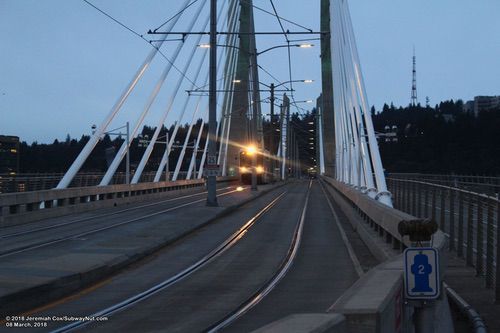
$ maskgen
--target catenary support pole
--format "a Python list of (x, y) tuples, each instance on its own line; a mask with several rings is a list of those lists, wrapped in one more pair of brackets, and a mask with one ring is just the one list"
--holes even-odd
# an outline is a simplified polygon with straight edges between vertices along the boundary
[[(210, 74), (209, 83), (209, 132), (208, 141), (209, 139), (208, 147), (209, 161), (216, 161), (216, 147), (217, 143), (216, 132), (216, 85), (216, 65), (217, 57), (216, 34), (216, 29), (217, 19), (216, 14), (217, 4), (217, 0), (210, 0), (210, 61), (209, 76)], [(216, 176), (213, 174), (209, 174), (207, 178), (207, 206), (218, 206), (216, 194)]]

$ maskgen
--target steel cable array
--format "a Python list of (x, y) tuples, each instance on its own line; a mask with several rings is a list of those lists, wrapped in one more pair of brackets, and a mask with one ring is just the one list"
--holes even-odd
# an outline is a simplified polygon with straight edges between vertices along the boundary
[(335, 116), (334, 121), (336, 141), (336, 176), (338, 180), (352, 185), (367, 193), (372, 197), (387, 205), (392, 206), (391, 196), (387, 189), (381, 160), (370, 114), (365, 89), (348, 6), (346, 0), (333, 0), (330, 7), (331, 15), (331, 43)]

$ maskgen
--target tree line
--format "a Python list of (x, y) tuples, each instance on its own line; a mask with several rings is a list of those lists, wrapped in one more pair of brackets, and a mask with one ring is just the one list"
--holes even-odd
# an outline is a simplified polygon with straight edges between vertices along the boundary
[[(388, 173), (403, 172), (492, 175), (500, 175), (500, 109), (483, 111), (476, 115), (463, 111), (463, 102), (450, 100), (439, 103), (434, 107), (417, 105), (417, 106), (396, 107), (392, 104), (383, 106), (382, 110), (377, 111), (373, 106), (371, 111), (375, 132), (384, 133), (387, 126), (396, 133), (397, 141), (391, 140), (379, 139), (379, 147), (384, 167)], [(28, 143), (22, 142), (20, 149), (20, 173), (30, 173), (65, 172), (91, 137), (85, 134), (78, 139), (69, 136), (63, 141), (54, 140), (51, 144)], [(291, 115), (291, 126), (296, 134), (300, 152), (300, 158), (304, 168), (316, 165), (316, 147), (311, 147), (310, 142), (315, 142), (315, 132), (309, 130), (314, 128), (316, 109), (309, 112)], [(104, 172), (125, 138), (104, 135), (82, 168), (82, 172)], [(139, 138), (133, 138), (130, 150), (130, 157), (132, 169), (137, 166), (146, 148), (144, 144), (140, 145)], [(156, 171), (165, 150), (165, 144), (157, 144), (144, 171)], [(179, 144), (183, 144), (189, 125), (185, 124), (179, 128), (176, 140)], [(140, 135), (143, 141), (153, 136), (155, 128), (144, 125)], [(267, 120), (263, 124), (265, 143), (268, 147), (270, 133), (274, 132)], [(180, 152), (179, 147), (170, 153), (170, 169), (173, 169)], [(202, 122), (201, 118), (193, 128), (190, 141), (195, 139)], [(164, 141), (167, 128), (162, 127), (159, 141)], [(204, 133), (199, 146), (203, 149), (206, 138)], [(276, 133), (273, 144), (277, 145), (280, 134)], [(125, 171), (125, 165), (123, 160), (118, 171)], [(185, 160), (191, 157), (191, 153), (186, 153)], [(173, 126), (168, 129), (172, 134)], [(188, 166), (185, 161), (183, 170)], [(205, 123), (204, 132), (208, 128)]]
[(384, 105), (381, 111), (377, 112), (372, 108), (372, 118), (376, 132), (384, 133), (387, 126), (391, 127), (396, 126), (397, 142), (379, 140), (379, 146), (384, 167), (389, 172), (408, 172), (454, 174), (493, 175), (500, 175), (500, 108), (481, 111), (476, 115), (472, 112), (464, 112), (462, 100), (455, 101), (449, 100), (440, 103), (434, 107), (417, 105), (397, 108), (393, 105)]

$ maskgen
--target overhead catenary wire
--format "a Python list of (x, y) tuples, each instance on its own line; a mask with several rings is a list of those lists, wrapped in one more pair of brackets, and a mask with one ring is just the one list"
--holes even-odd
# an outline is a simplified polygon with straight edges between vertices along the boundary
[[(184, 40), (177, 45), (177, 46), (172, 57), (173, 60), (167, 64), (159, 78), (144, 107), (143, 111), (139, 116), (130, 134), (130, 137), (135, 137), (151, 107), (155, 101), (171, 69), (174, 61), (176, 60), (184, 44)], [(104, 186), (109, 184), (112, 178), (129, 149), (132, 142), (130, 139), (127, 146), (127, 142), (123, 142), (111, 164), (100, 182), (99, 186)], [(180, 19), (180, 15), (175, 17), (175, 20), (170, 21), (171, 23), (168, 29), (171, 30)], [(191, 30), (198, 19), (196, 17), (192, 19), (189, 29)]]
[[(228, 98), (231, 100), (233, 95), (232, 90), (234, 87), (234, 66), (231, 64), (235, 63), (234, 59), (238, 49), (235, 47), (230, 47), (229, 58), (226, 59), (225, 72), (228, 68), (226, 65), (228, 65), (230, 69), (229, 71), (230, 75), (227, 75), (224, 84), (225, 91), (227, 92), (223, 103), (219, 122), (217, 122), (216, 133), (218, 133), (222, 123), (224, 120), (224, 125), (228, 125), (228, 129), (230, 126), (230, 117), (227, 119), (224, 118), (229, 108), (226, 106), (232, 105), (230, 101), (228, 105)], [(231, 3), (233, 6), (231, 11), (230, 9), (230, 22), (232, 22), (229, 27), (229, 31), (234, 31), (239, 23), (240, 6), (236, 6), (236, 1), (232, 1)], [(208, 150), (208, 144), (209, 140), (205, 140), (205, 145), (204, 147), (197, 178), (200, 179), (203, 174), (203, 169)], [(227, 142), (224, 142), (224, 139), (221, 139), (219, 149), (218, 163), (220, 163), (220, 158), (222, 154), (224, 161), (227, 156)], [(236, 40), (236, 35), (226, 35), (226, 44), (229, 45), (235, 46)], [(232, 88), (226, 90), (228, 86)], [(224, 176), (224, 166), (222, 170)], [(216, 95), (219, 96), (219, 91)], [(224, 153), (223, 149), (226, 149)]]
[[(187, 97), (180, 113), (178, 119), (175, 123), (174, 129), (169, 141), (168, 145), (167, 154), (164, 155), (156, 172), (154, 180), (156, 183), (160, 179), (162, 171), (166, 164), (174, 142), (177, 136), (178, 130), (188, 106), (189, 101), (189, 97)], [(207, 50), (204, 48), (204, 54), (199, 63), (198, 67), (196, 71), (196, 78), (198, 75), (201, 71), (202, 66), (206, 59)], [(198, 95), (195, 110), (199, 109), (199, 104), (201, 100), (202, 95)], [(217, 17), (221, 16), (226, 2), (225, 1), (219, 12)], [(183, 159), (185, 148), (183, 147), (179, 160)], [(176, 180), (178, 176), (178, 171), (174, 173), (172, 180)], [(208, 81), (208, 72), (204, 81), (205, 85)], [(228, 19), (227, 15), (222, 23), (224, 25)], [(219, 41), (221, 37), (223, 36), (219, 36)], [(177, 165), (176, 168), (177, 171)]]
[[(157, 51), (162, 57), (164, 59), (180, 74), (186, 76), (173, 62), (160, 48), (164, 41), (175, 41), (184, 40), (184, 38), (180, 39), (176, 39), (170, 40), (166, 39), (153, 41), (145, 38), (144, 35), (139, 33), (122, 22), (114, 17), (110, 14), (106, 12), (87, 0), (81, 0), (83, 1), (93, 8), (130, 32), (136, 36), (140, 38), (145, 42), (151, 47), (157, 50)], [(167, 23), (180, 16), (184, 11), (188, 5), (187, 5), (182, 9), (178, 13), (171, 17)], [(184, 77), (189, 81), (193, 83), (193, 82), (188, 76)], [(193, 4), (200, 0), (196, 0), (188, 6)], [(153, 44), (157, 42), (161, 44), (159, 45), (160, 46)]]
[(163, 42), (159, 42), (159, 46), (150, 51), (150, 52), (129, 83), (99, 126), (84, 147), (56, 187), (58, 189), (60, 189), (68, 187), (74, 177), (83, 165), (97, 144), (111, 122), (120, 110), (130, 94), (134, 89), (141, 78), (149, 67), (153, 59), (157, 53)]
[(279, 19), (296, 26), (308, 31), (308, 32), (312, 32), (313, 30), (283, 17), (277, 15), (258, 6), (253, 4), (246, 0), (242, 0), (242, 2), (244, 2), (250, 5), (254, 8), (260, 11), (275, 17), (279, 18)]
[(157, 31), (167, 24), (171, 21), (175, 19), (179, 16), (186, 10), (200, 0), (194, 0), (188, 4), (183, 8), (159, 26), (155, 29), (152, 31)]
[[(199, 96), (195, 109), (193, 113), (191, 121), (187, 131), (181, 151), (173, 174), (172, 181), (176, 181), (178, 177), (180, 170), (182, 166), (185, 154), (190, 137), (193, 127), (197, 121), (196, 117), (200, 108), (199, 106), (201, 100), (201, 96)], [(222, 60), (222, 57), (219, 57), (217, 66), (220, 71), (220, 64)], [(208, 113), (208, 104), (205, 109), (205, 113)], [(205, 81), (208, 81), (209, 77), (207, 72), (207, 75)]]
[[(236, 47), (237, 37), (236, 35), (226, 35), (226, 44), (233, 46), (226, 49), (226, 60), (224, 68), (224, 72), (229, 74), (226, 75), (223, 88), (230, 91), (225, 94), (220, 115), (220, 119), (217, 125), (217, 133), (220, 133), (219, 138), (219, 153), (217, 159), (217, 164), (222, 165), (221, 172), (222, 176), (226, 176), (226, 164), (227, 158), (228, 138), (231, 119), (231, 107), (233, 102), (236, 71), (236, 60), (238, 53), (238, 48)], [(229, 31), (237, 31), (239, 27), (239, 22), (240, 6), (238, 6), (236, 1), (232, 1), (233, 8), (230, 11), (231, 15), (231, 19), (229, 23)], [(205, 149), (203, 154), (206, 154)]]

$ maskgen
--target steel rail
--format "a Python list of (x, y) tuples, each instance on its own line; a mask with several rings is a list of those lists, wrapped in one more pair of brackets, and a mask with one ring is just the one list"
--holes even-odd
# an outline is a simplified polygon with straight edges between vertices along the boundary
[(309, 200), (312, 182), (310, 180), (302, 211), (298, 221), (288, 253), (278, 270), (265, 286), (264, 286), (243, 303), (239, 307), (224, 318), (203, 331), (211, 333), (216, 332), (228, 326), (246, 313), (254, 307), (261, 301), (274, 289), (287, 273), (291, 267), (294, 261), (301, 243), (303, 228)]
[[(288, 191), (284, 191), (275, 198), (255, 215), (251, 218), (240, 228), (204, 257), (175, 275), (148, 289), (142, 292), (124, 300), (116, 304), (88, 316), (95, 317), (110, 316), (131, 307), (136, 304), (149, 298), (161, 291), (184, 279), (221, 255), (234, 246), (259, 219), (279, 202)], [(91, 322), (87, 321), (78, 321), (54, 330), (51, 333), (69, 332), (86, 326)]]
[[(2, 258), (21, 253), (41, 248), (55, 244), (65, 241), (78, 238), (96, 233), (102, 231), (104, 231), (121, 226), (146, 219), (172, 211), (205, 201), (207, 199), (204, 198), (186, 203), (166, 209), (121, 222), (112, 224), (107, 226), (94, 229), (77, 234), (55, 239), (45, 242), (28, 246), (23, 248), (19, 248), (7, 251), (0, 254), (0, 258)], [(218, 195), (218, 196), (222, 196), (230, 194), (240, 190), (235, 189)]]
[[(29, 230), (10, 233), (11, 234), (0, 235), (0, 240), (33, 233), (48, 230), (73, 224), (89, 220), (116, 215), (126, 212), (133, 211), (139, 209), (150, 207), (173, 201), (189, 198), (205, 194), (208, 192), (204, 191), (203, 192), (186, 195), (178, 197), (141, 205), (124, 209), (117, 211), (93, 216), (56, 224)], [(232, 188), (234, 186), (229, 186), (216, 190), (221, 191)]]

